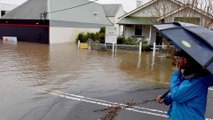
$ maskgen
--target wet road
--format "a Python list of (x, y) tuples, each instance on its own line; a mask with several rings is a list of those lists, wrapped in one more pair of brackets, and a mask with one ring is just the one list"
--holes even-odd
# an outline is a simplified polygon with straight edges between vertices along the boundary
[[(153, 58), (151, 53), (143, 51), (140, 57), (136, 51), (118, 51), (114, 54), (109, 51), (91, 51), (83, 49), (78, 50), (75, 45), (55, 45), (51, 46), (39, 44), (25, 43), (20, 42), (16, 45), (9, 45), (0, 43), (0, 98), (0, 120), (96, 120), (108, 113), (100, 110), (107, 108), (111, 105), (121, 106), (130, 101), (138, 103), (147, 99), (151, 99), (164, 92), (168, 89), (169, 77), (172, 72), (171, 60), (162, 54), (157, 53), (157, 57)], [(152, 102), (149, 103), (136, 105), (136, 107), (124, 109), (120, 110), (114, 120), (167, 120), (166, 112), (169, 107)], [(213, 102), (213, 91), (209, 89), (208, 105), (206, 117), (209, 118), (213, 118), (212, 110)]]

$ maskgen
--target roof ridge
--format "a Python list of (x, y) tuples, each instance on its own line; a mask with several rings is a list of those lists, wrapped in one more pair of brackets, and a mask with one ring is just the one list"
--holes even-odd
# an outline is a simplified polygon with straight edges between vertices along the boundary
[(168, 13), (164, 15), (159, 17), (158, 21), (164, 18), (176, 13), (186, 8), (189, 8), (196, 11), (201, 14), (207, 17), (212, 18), (213, 18), (213, 15), (210, 14), (206, 12), (201, 9), (200, 9), (197, 7), (187, 3), (188, 4), (184, 4), (184, 6), (183, 6)]
[[(140, 6), (135, 9), (134, 9), (131, 11), (127, 13), (122, 16), (119, 17), (119, 19), (121, 19), (134, 13), (146, 7), (151, 5), (152, 4), (157, 2), (158, 1), (160, 0), (150, 0), (150, 1)], [(168, 0), (170, 1), (181, 6), (185, 5), (181, 2), (176, 0), (175, 0)]]
[[(113, 17), (116, 16), (117, 13), (117, 14), (120, 8), (123, 6), (121, 4), (101, 4), (103, 6), (105, 13), (107, 15), (107, 17)], [(109, 7), (111, 7), (112, 9), (109, 10)], [(111, 5), (114, 5), (114, 6)], [(112, 7), (113, 7), (113, 8)], [(114, 10), (114, 11), (113, 10)], [(112, 12), (113, 11), (113, 12)]]

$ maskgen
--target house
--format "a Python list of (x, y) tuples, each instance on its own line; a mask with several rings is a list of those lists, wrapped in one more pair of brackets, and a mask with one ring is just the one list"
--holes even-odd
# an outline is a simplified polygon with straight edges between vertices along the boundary
[(124, 15), (125, 14), (122, 4), (104, 4), (102, 5), (105, 11), (107, 17), (113, 25), (115, 28), (116, 26), (117, 31), (117, 35), (121, 35), (123, 31), (123, 26), (121, 25), (116, 24), (119, 22), (119, 17)]
[(148, 42), (149, 44), (153, 44), (154, 42), (158, 45), (162, 45), (162, 38), (158, 32), (151, 26), (154, 24), (172, 22), (176, 21), (187, 22), (201, 25), (202, 26), (206, 27), (208, 26), (209, 28), (213, 27), (213, 17), (211, 14), (207, 13), (200, 9), (188, 3), (183, 3), (176, 0), (152, 0), (142, 5), (131, 11), (120, 17), (120, 21), (118, 23), (119, 25), (123, 25), (124, 26), (124, 30), (123, 34), (127, 39), (128, 37), (145, 38)]
[(0, 37), (5, 36), (17, 36), (18, 40), (21, 41), (31, 42), (44, 43), (51, 44), (66, 43), (74, 42), (80, 32), (94, 32), (98, 31), (101, 27), (110, 26), (112, 25), (106, 16), (105, 12), (103, 8), (100, 4), (94, 3), (94, 1), (82, 0), (29, 0), (24, 3), (13, 10), (4, 15), (0, 20)]
[(18, 6), (14, 4), (6, 3), (0, 1), (0, 17), (4, 15), (11, 10), (17, 7)]

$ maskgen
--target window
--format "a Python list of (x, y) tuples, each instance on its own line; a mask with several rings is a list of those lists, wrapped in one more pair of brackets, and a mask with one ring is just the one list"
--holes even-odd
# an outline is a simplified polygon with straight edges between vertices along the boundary
[(142, 26), (140, 25), (136, 25), (135, 28), (135, 35), (137, 36), (141, 36), (142, 34)]
[(184, 22), (191, 23), (195, 24), (200, 25), (200, 18), (198, 17), (176, 17), (175, 16), (174, 21)]
[(5, 15), (6, 11), (1, 11), (1, 16)]

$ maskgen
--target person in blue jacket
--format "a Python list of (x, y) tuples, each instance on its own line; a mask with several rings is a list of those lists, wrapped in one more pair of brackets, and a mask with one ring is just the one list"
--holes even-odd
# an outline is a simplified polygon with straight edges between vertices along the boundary
[(176, 69), (171, 76), (170, 81), (170, 89), (164, 99), (160, 94), (155, 100), (159, 103), (165, 103), (166, 105), (170, 105), (170, 107), (168, 111), (169, 119), (172, 120), (205, 120), (205, 115), (207, 102), (208, 88), (209, 86), (213, 86), (213, 75), (206, 70), (203, 69), (196, 61), (191, 58), (188, 54), (181, 50), (177, 50), (174, 54), (176, 58)]

